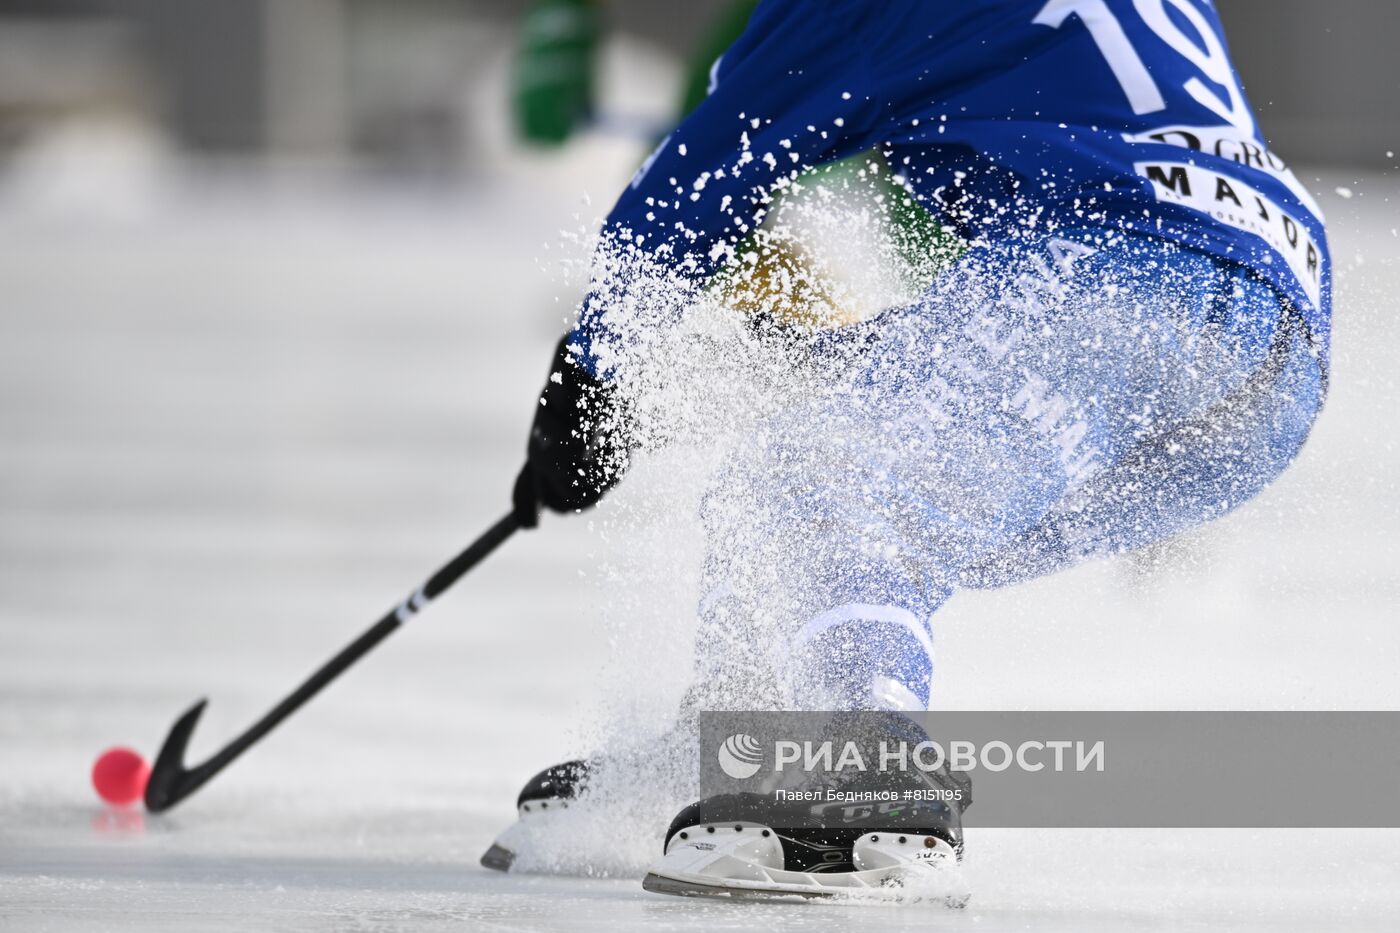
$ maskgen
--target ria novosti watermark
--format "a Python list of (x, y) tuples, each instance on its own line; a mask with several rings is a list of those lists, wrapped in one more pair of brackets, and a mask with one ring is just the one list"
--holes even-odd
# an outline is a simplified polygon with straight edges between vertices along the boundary
[(1106, 752), (1105, 740), (1090, 741), (1057, 739), (1021, 741), (1014, 746), (998, 739), (980, 743), (968, 740), (934, 741), (880, 740), (870, 749), (857, 742), (775, 740), (770, 755), (763, 756), (758, 740), (744, 732), (728, 736), (718, 749), (717, 758), (725, 775), (738, 780), (754, 777), (761, 771), (764, 758), (771, 761), (774, 772), (791, 771), (838, 773), (849, 771), (939, 772), (945, 768), (967, 773), (978, 769), (996, 773), (1015, 768), (1032, 773), (1050, 768), (1056, 771), (1104, 771)]
[(931, 800), (961, 804), (967, 825), (1023, 827), (1400, 827), (1400, 796), (1393, 792), (1394, 775), (1400, 772), (1400, 712), (1093, 712), (823, 713), (708, 712), (700, 714), (700, 792), (772, 794), (781, 801), (902, 803)]

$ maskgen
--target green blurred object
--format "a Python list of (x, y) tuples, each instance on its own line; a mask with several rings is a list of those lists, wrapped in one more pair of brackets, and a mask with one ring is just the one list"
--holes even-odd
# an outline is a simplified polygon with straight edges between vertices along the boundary
[(590, 118), (593, 108), (596, 63), (600, 32), (600, 13), (594, 0), (534, 0), (522, 23), (520, 43), (513, 76), (512, 103), (517, 132), (523, 141), (540, 146), (558, 146), (565, 142), (576, 129)]

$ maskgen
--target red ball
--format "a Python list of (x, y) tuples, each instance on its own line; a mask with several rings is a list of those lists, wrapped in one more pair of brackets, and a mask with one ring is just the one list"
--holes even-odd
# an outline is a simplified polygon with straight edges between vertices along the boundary
[(100, 797), (109, 804), (120, 806), (129, 806), (142, 798), (151, 772), (150, 766), (138, 752), (124, 747), (114, 747), (102, 753), (95, 762), (91, 775), (93, 785)]

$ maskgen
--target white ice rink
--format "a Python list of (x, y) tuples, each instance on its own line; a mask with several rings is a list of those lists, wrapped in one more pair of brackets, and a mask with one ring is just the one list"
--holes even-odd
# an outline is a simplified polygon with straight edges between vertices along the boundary
[[(629, 841), (607, 879), (503, 876), (478, 868), (476, 858), (512, 814), (518, 784), (542, 766), (582, 751), (607, 699), (665, 696), (684, 674), (688, 602), (654, 605), (647, 623), (606, 627), (595, 568), (614, 548), (579, 520), (556, 519), (501, 552), (186, 805), (159, 819), (99, 807), (87, 780), (92, 757), (109, 744), (128, 743), (153, 755), (174, 717), (199, 696), (212, 698), (193, 750), (202, 756), (242, 728), (503, 510), (549, 350), (574, 292), (549, 266), (558, 229), (589, 221), (618, 179), (595, 179), (592, 207), (543, 167), (482, 190), (417, 191), (352, 188), (295, 177), (175, 178), (98, 212), (54, 185), (5, 190), (0, 225), (0, 930), (525, 930), (937, 928), (971, 930), (1400, 930), (1400, 831), (972, 831), (968, 845), (975, 895), (968, 909), (705, 903), (642, 893), (634, 857), (656, 840)], [(1339, 276), (1332, 398), (1299, 464), (1258, 502), (1173, 548), (1165, 575), (1134, 560), (1103, 562), (1005, 592), (959, 595), (937, 621), (937, 704), (960, 709), (1400, 709), (1400, 497), (1396, 362), (1400, 352), (1400, 185), (1393, 179), (1304, 173), (1328, 209)], [(1306, 805), (1327, 808), (1324, 768)], [(651, 659), (629, 675), (610, 655)]]

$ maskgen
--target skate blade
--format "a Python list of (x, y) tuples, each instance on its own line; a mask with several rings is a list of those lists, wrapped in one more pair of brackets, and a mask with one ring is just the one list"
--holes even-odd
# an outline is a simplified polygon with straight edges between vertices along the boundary
[(963, 906), (970, 896), (950, 845), (942, 841), (915, 849), (909, 837), (875, 832), (859, 839), (851, 852), (857, 871), (799, 871), (786, 869), (780, 834), (757, 823), (733, 823), (734, 832), (716, 832), (716, 825), (689, 827), (672, 837), (662, 858), (652, 865), (643, 880), (644, 891), (691, 897), (846, 899), (939, 903), (955, 907)]
[(720, 898), (755, 901), (793, 899), (832, 901), (875, 901), (895, 903), (930, 903), (953, 909), (963, 909), (972, 898), (968, 892), (921, 894), (907, 888), (890, 878), (890, 883), (824, 886), (805, 883), (797, 884), (747, 882), (735, 880), (687, 879), (672, 878), (652, 871), (647, 873), (642, 882), (643, 890), (653, 893), (689, 897)]
[(515, 860), (516, 856), (513, 851), (494, 842), (480, 858), (479, 862), (481, 866), (487, 869), (502, 872), (509, 872)]
[(838, 892), (798, 888), (789, 889), (776, 886), (761, 888), (742, 887), (722, 882), (700, 882), (679, 880), (648, 871), (642, 882), (643, 890), (654, 893), (692, 897), (725, 897), (762, 900), (797, 897), (808, 899), (830, 898), (836, 896)]

